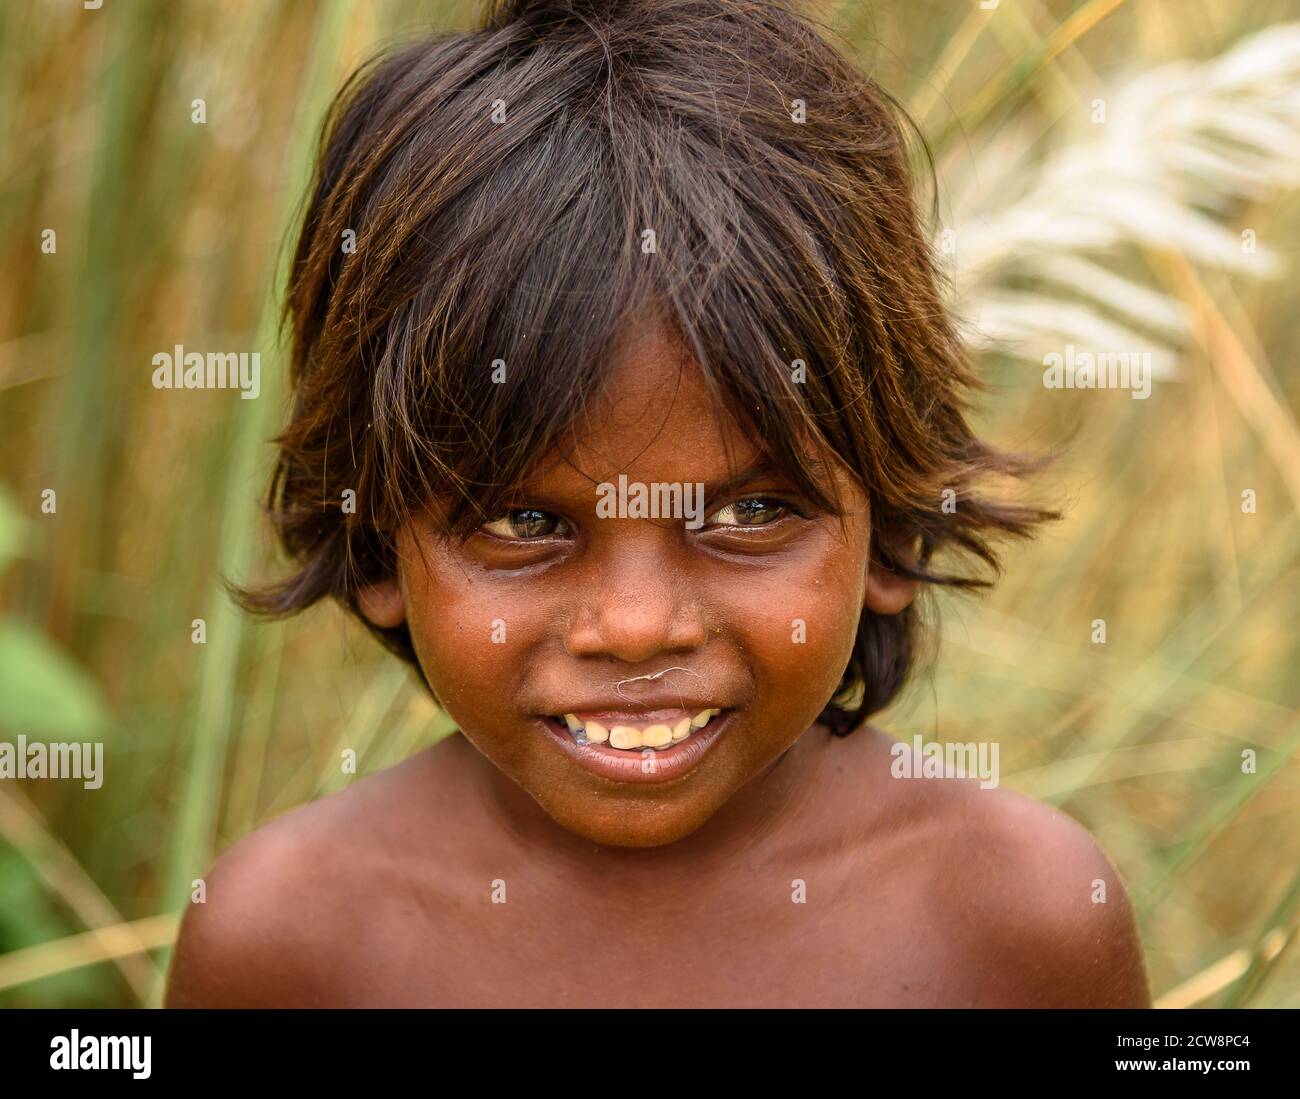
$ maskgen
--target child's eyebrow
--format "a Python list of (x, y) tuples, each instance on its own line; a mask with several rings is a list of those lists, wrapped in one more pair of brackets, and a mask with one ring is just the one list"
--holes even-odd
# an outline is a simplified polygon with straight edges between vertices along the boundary
[(706, 499), (728, 496), (750, 482), (764, 475), (777, 472), (776, 468), (767, 455), (759, 455), (753, 462), (733, 475), (704, 483), (702, 495)]
[[(734, 474), (703, 483), (702, 496), (705, 500), (728, 496), (760, 477), (778, 472), (777, 468), (767, 455), (760, 455), (749, 464)], [(525, 485), (515, 494), (530, 505), (559, 508), (572, 505), (578, 499), (585, 499), (594, 485), (584, 487), (577, 496), (566, 493), (552, 495)]]

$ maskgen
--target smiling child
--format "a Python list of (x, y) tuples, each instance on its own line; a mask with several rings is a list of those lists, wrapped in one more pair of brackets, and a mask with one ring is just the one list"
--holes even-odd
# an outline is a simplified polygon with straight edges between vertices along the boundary
[[(277, 531), (296, 569), (280, 584), (245, 596), (253, 609), (282, 616), (333, 597), (412, 667), (460, 731), (397, 766), (268, 823), (224, 853), (207, 878), (207, 899), (186, 913), (167, 997), (176, 1006), (1144, 1006), (1150, 1003), (1133, 916), (1116, 873), (1088, 834), (1065, 815), (975, 777), (897, 778), (898, 743), (866, 722), (900, 693), (924, 639), (916, 601), (928, 586), (986, 584), (999, 536), (1026, 536), (1049, 512), (1001, 499), (992, 488), (1034, 467), (977, 439), (965, 419), (974, 376), (939, 291), (895, 108), (797, 13), (747, 0), (507, 0), (489, 7), (478, 30), (423, 40), (377, 59), (348, 83), (331, 111), (290, 280), (295, 400), (270, 496)], [(969, 739), (997, 742), (1006, 729), (970, 729)]]

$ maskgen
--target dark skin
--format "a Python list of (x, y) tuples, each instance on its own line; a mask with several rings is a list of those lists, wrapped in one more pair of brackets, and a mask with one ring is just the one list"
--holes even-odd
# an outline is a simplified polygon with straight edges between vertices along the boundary
[[(657, 330), (630, 340), (610, 386), (565, 458), (545, 462), (518, 500), (563, 521), (495, 521), (462, 546), (419, 521), (402, 532), (399, 576), (362, 593), (362, 611), (378, 625), (408, 623), (425, 676), (462, 731), (401, 764), (267, 824), (226, 852), (207, 877), (207, 903), (189, 907), (176, 950), (166, 1002), (171, 1006), (1150, 1006), (1133, 913), (1115, 872), (1088, 833), (1066, 816), (1000, 787), (984, 791), (974, 779), (902, 780), (890, 776), (892, 738), (868, 726), (839, 738), (815, 721), (836, 688), (863, 608), (897, 614), (914, 598), (915, 585), (872, 562), (867, 501), (845, 470), (833, 470), (850, 511), (847, 524), (807, 510), (789, 484), (770, 471), (706, 501), (707, 522), (695, 531), (674, 520), (595, 518), (596, 481), (714, 482), (759, 454), (737, 424), (715, 419), (699, 373)], [(631, 784), (587, 773), (536, 728), (536, 717), (623, 679), (684, 667), (682, 685), (735, 709), (729, 726), (690, 774), (665, 783)], [(507, 644), (491, 642), (496, 619), (506, 623)], [(1107, 903), (1092, 903), (1096, 879), (1105, 880)], [(792, 620), (805, 621), (805, 642), (792, 642)]]

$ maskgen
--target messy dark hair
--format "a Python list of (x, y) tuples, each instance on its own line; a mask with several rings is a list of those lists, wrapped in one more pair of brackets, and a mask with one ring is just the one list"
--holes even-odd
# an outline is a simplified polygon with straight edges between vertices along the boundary
[[(711, 392), (818, 509), (842, 516), (841, 500), (813, 472), (842, 462), (863, 486), (870, 504), (873, 552), (885, 567), (932, 584), (971, 587), (990, 583), (977, 575), (932, 571), (932, 555), (947, 547), (996, 571), (995, 535), (1024, 535), (1051, 512), (992, 497), (976, 487), (986, 476), (1024, 476), (1036, 463), (986, 446), (966, 423), (968, 392), (978, 385), (941, 295), (927, 237), (918, 221), (899, 108), (795, 11), (767, 0), (493, 0), (474, 30), (430, 36), (377, 57), (352, 76), (330, 107), (286, 294), (295, 399), (269, 492), (269, 514), (296, 571), (277, 584), (240, 592), (245, 608), (282, 617), (331, 596), (360, 616), (357, 590), (396, 574), (395, 532), (433, 499), (444, 500), (443, 533), (465, 536), (510, 506), (509, 494), (603, 389), (620, 332), (651, 315), (665, 319), (698, 361)], [(917, 656), (918, 610), (891, 615), (863, 612), (852, 657), (820, 720), (845, 735), (898, 694)], [(409, 630), (366, 626), (418, 670)]]

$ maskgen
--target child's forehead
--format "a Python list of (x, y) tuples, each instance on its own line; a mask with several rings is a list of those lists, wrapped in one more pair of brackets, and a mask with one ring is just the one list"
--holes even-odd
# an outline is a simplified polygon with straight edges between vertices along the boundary
[(644, 484), (703, 484), (715, 487), (754, 479), (777, 472), (766, 454), (732, 424), (718, 423), (707, 406), (703, 410), (672, 407), (652, 410), (635, 420), (604, 424), (597, 420), (579, 424), (562, 445), (552, 448), (523, 479), (523, 486), (534, 492), (565, 499), (590, 498), (600, 483), (616, 483), (620, 476)]
[(648, 324), (628, 328), (610, 359), (606, 384), (585, 406), (554, 448), (535, 463), (526, 483), (552, 491), (589, 492), (594, 482), (610, 480), (621, 473), (643, 481), (710, 482), (762, 464), (765, 452), (727, 407), (722, 396), (714, 396), (699, 362), (663, 326)]
[(628, 440), (627, 446), (648, 442), (662, 431), (678, 431), (677, 447), (691, 449), (688, 444), (725, 443), (734, 447), (745, 439), (744, 431), (721, 396), (713, 396), (702, 370), (694, 360), (683, 360), (643, 353), (616, 365), (602, 394), (587, 403), (579, 420), (582, 438), (600, 437), (613, 446), (620, 439)]
[(682, 462), (673, 460), (673, 456), (643, 455), (629, 465), (611, 460), (592, 448), (584, 448), (576, 453), (552, 452), (544, 463), (525, 478), (521, 487), (532, 501), (556, 503), (589, 500), (597, 494), (601, 484), (618, 484), (620, 478), (626, 478), (628, 485), (639, 484), (654, 489), (662, 485), (701, 485), (706, 497), (712, 498), (766, 479), (770, 481), (781, 479), (778, 471), (765, 454), (755, 450), (739, 457), (733, 453), (731, 463), (724, 454), (709, 455), (707, 461)]
[[(601, 484), (617, 484), (619, 477), (646, 485), (702, 485), (708, 499), (757, 486), (774, 488), (794, 480), (789, 470), (782, 470), (756, 430), (730, 406), (727, 394), (713, 389), (703, 367), (673, 326), (649, 318), (623, 328), (614, 344), (604, 385), (547, 453), (533, 462), (517, 487), (538, 502), (565, 503), (591, 499)], [(803, 471), (822, 486), (844, 481), (838, 470), (826, 468), (811, 445), (792, 424)]]
[[(592, 499), (601, 484), (618, 484), (621, 477), (654, 490), (661, 485), (701, 485), (706, 500), (757, 487), (776, 488), (792, 485), (794, 478), (723, 409), (724, 419), (718, 420), (708, 405), (678, 413), (670, 403), (666, 409), (654, 409), (637, 420), (624, 421), (627, 429), (589, 422), (576, 427), (562, 444), (553, 448), (525, 474), (519, 487), (536, 503), (566, 503)], [(828, 470), (816, 455), (804, 454), (804, 468), (816, 482), (844, 481), (838, 470)]]
[(646, 319), (627, 326), (620, 331), (608, 360), (605, 383), (600, 394), (587, 403), (587, 417), (593, 426), (621, 432), (633, 431), (648, 415), (674, 413), (678, 419), (716, 419), (716, 411), (710, 405), (707, 382), (701, 365), (673, 329), (659, 320)]

